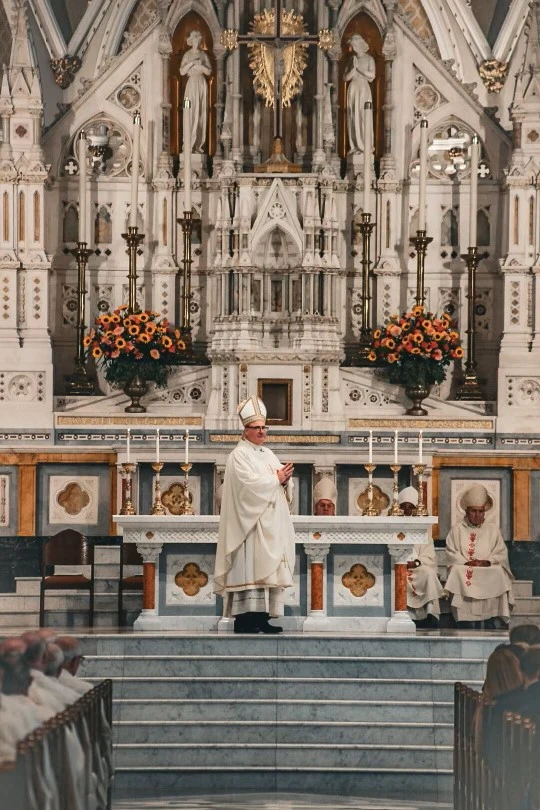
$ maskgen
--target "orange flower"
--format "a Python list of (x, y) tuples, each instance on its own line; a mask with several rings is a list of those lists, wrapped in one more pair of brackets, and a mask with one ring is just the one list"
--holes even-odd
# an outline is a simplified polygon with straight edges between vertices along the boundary
[(438, 361), (442, 360), (442, 353), (440, 349), (437, 349), (433, 351), (431, 355), (432, 359)]
[(457, 347), (454, 351), (452, 355), (453, 357), (458, 358), (462, 358), (464, 355), (464, 351), (461, 347)]
[(160, 358), (160, 354), (158, 350), (156, 349), (151, 349), (150, 354), (150, 355), (153, 359), (157, 360)]
[(374, 362), (377, 358), (377, 356), (375, 352), (374, 351), (370, 351), (367, 357), (368, 361)]
[(144, 323), (148, 322), (150, 317), (146, 312), (142, 312), (139, 316), (139, 320)]
[(134, 324), (128, 327), (128, 333), (133, 336), (139, 334), (140, 328), (140, 327)]
[(396, 354), (392, 353), (390, 353), (387, 358), (387, 359), (389, 363), (393, 363), (397, 361), (398, 357)]
[(376, 329), (373, 333), (373, 338), (376, 339), (380, 338), (381, 336), (381, 331), (380, 329)]
[(403, 326), (403, 331), (406, 332), (410, 331), (411, 327), (410, 323), (406, 322), (405, 322)]
[(422, 343), (423, 339), (423, 335), (418, 332), (416, 332), (412, 335), (412, 339), (416, 344)]
[(83, 346), (87, 348), (89, 347), (92, 341), (91, 337), (88, 335), (89, 336), (85, 336), (83, 342)]
[(400, 326), (396, 324), (392, 324), (389, 328), (388, 330), (389, 334), (393, 337), (397, 337), (401, 334), (401, 330), (402, 331)]
[(172, 345), (172, 341), (170, 337), (166, 335), (165, 334), (162, 338), (162, 344), (167, 348), (168, 348)]
[(102, 323), (103, 325), (107, 325), (111, 323), (111, 316), (107, 314), (104, 314), (98, 318), (97, 321), (98, 322)]
[(126, 340), (120, 337), (116, 339), (116, 347), (119, 349), (121, 349), (125, 347), (126, 345)]
[(411, 354), (421, 354), (421, 349), (417, 346), (416, 346), (411, 349)]
[(186, 345), (184, 341), (180, 339), (180, 340), (177, 341), (177, 348), (182, 351), (186, 349)]
[(121, 326), (116, 326), (113, 331), (113, 334), (119, 336), (117, 335), (122, 335), (124, 331), (124, 328)]
[(452, 330), (449, 335), (450, 339), (456, 340), (459, 336), (458, 332), (454, 330)]
[(413, 306), (412, 312), (413, 316), (417, 317), (424, 314), (424, 307), (422, 306), (418, 305), (414, 307)]
[(179, 339), (181, 335), (181, 333), (179, 329), (177, 327), (174, 331), (174, 334), (177, 339)]
[(140, 334), (138, 338), (139, 342), (145, 343), (149, 343), (151, 339), (150, 335), (148, 335), (148, 334), (144, 332)]
[(96, 359), (100, 358), (101, 357), (103, 353), (100, 347), (94, 347), (92, 351), (92, 356)]
[(432, 323), (430, 320), (426, 319), (425, 318), (422, 322), (422, 325), (424, 329), (429, 329), (432, 327)]
[(115, 323), (120, 323), (121, 319), (119, 315), (115, 313), (111, 316), (111, 321)]
[(147, 323), (145, 327), (145, 331), (151, 335), (153, 335), (156, 331), (156, 327), (154, 323)]

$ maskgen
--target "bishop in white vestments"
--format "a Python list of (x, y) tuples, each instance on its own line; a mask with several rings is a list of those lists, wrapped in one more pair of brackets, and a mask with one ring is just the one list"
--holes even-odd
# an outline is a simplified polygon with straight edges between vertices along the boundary
[[(440, 598), (443, 593), (443, 589), (438, 578), (435, 550), (432, 540), (430, 536), (427, 543), (414, 545), (412, 551), (412, 558), (407, 564), (407, 604), (408, 610), (414, 621), (427, 622), (430, 627), (437, 624), (440, 614)], [(399, 492), (398, 502), (405, 516), (412, 516), (418, 504), (418, 491), (413, 487), (407, 487)]]
[(513, 577), (509, 565), (507, 550), (498, 526), (491, 523), (485, 524), (485, 515), (494, 505), (483, 485), (474, 485), (462, 496), (461, 503), (465, 515), (461, 522), (452, 527), (446, 539), (446, 549), (449, 571), (445, 589), (450, 595), (453, 615), (457, 621), (467, 623), (502, 618), (507, 624), (513, 603), (512, 586)]
[(235, 616), (235, 632), (260, 633), (278, 633), (282, 629), (268, 623), (269, 618), (283, 615), (283, 590), (292, 586), (295, 557), (295, 533), (288, 505), (291, 501), (293, 464), (282, 464), (272, 451), (263, 446), (266, 439), (266, 409), (263, 402), (256, 397), (252, 397), (239, 405), (238, 412), (244, 427), (242, 438), (227, 460), (223, 485), (214, 579), (214, 591), (225, 599), (224, 616)]

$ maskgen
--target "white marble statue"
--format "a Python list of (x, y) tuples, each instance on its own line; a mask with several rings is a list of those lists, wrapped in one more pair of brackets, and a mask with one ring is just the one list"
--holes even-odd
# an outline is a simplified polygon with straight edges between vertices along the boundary
[(202, 152), (206, 139), (208, 111), (208, 88), (206, 76), (212, 75), (211, 64), (207, 53), (201, 48), (202, 40), (202, 34), (196, 30), (192, 30), (188, 36), (186, 41), (190, 48), (182, 57), (180, 68), (180, 74), (189, 76), (185, 89), (184, 98), (191, 100), (191, 130), (189, 134), (184, 131), (184, 143), (191, 144), (191, 152)]
[[(353, 52), (347, 69), (343, 78), (348, 82), (347, 93), (347, 128), (349, 147), (349, 154), (363, 153), (365, 140), (364, 125), (364, 103), (373, 101), (369, 84), (375, 77), (376, 70), (374, 58), (368, 54), (368, 45), (361, 35), (355, 34), (350, 38), (349, 43)], [(372, 127), (372, 116), (369, 116), (369, 126)], [(369, 143), (373, 143), (373, 133)]]

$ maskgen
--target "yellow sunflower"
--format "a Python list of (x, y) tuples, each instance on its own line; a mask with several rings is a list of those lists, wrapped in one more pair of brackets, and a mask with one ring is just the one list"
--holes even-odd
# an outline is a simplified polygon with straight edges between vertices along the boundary
[(150, 342), (151, 338), (147, 333), (144, 332), (139, 335), (138, 340), (139, 342), (146, 343), (146, 344)]
[(172, 341), (170, 337), (166, 335), (164, 335), (161, 340), (163, 347), (164, 345), (167, 349), (168, 348), (172, 345)]
[(129, 326), (128, 327), (128, 333), (133, 336), (135, 336), (139, 334), (140, 330), (139, 326), (133, 324)]
[(119, 349), (121, 349), (125, 347), (126, 345), (126, 340), (120, 337), (118, 337), (116, 341), (116, 347)]
[(139, 314), (139, 320), (144, 323), (148, 322), (149, 320), (149, 315), (145, 312), (143, 312)]
[(91, 336), (85, 336), (83, 342), (83, 346), (87, 348), (89, 347), (92, 341), (90, 337)]
[(376, 360), (377, 358), (377, 356), (375, 352), (374, 351), (370, 351), (367, 357), (368, 360), (372, 362)]
[(95, 347), (94, 348), (92, 351), (92, 356), (96, 359), (100, 358), (101, 357), (103, 353), (100, 347)]

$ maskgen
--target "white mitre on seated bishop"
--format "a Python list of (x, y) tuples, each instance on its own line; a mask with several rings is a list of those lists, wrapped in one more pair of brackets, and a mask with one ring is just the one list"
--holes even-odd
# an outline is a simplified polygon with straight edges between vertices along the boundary
[(411, 486), (408, 486), (401, 490), (398, 495), (398, 504), (400, 505), (404, 503), (411, 503), (416, 507), (418, 504), (418, 493), (417, 489)]
[(251, 396), (238, 405), (237, 412), (244, 426), (248, 425), (254, 421), (261, 420), (266, 421), (267, 414), (267, 410), (262, 400), (255, 396)]
[(332, 501), (336, 506), (337, 498), (337, 489), (332, 479), (325, 475), (315, 486), (313, 492), (313, 505), (317, 504), (322, 499)]

